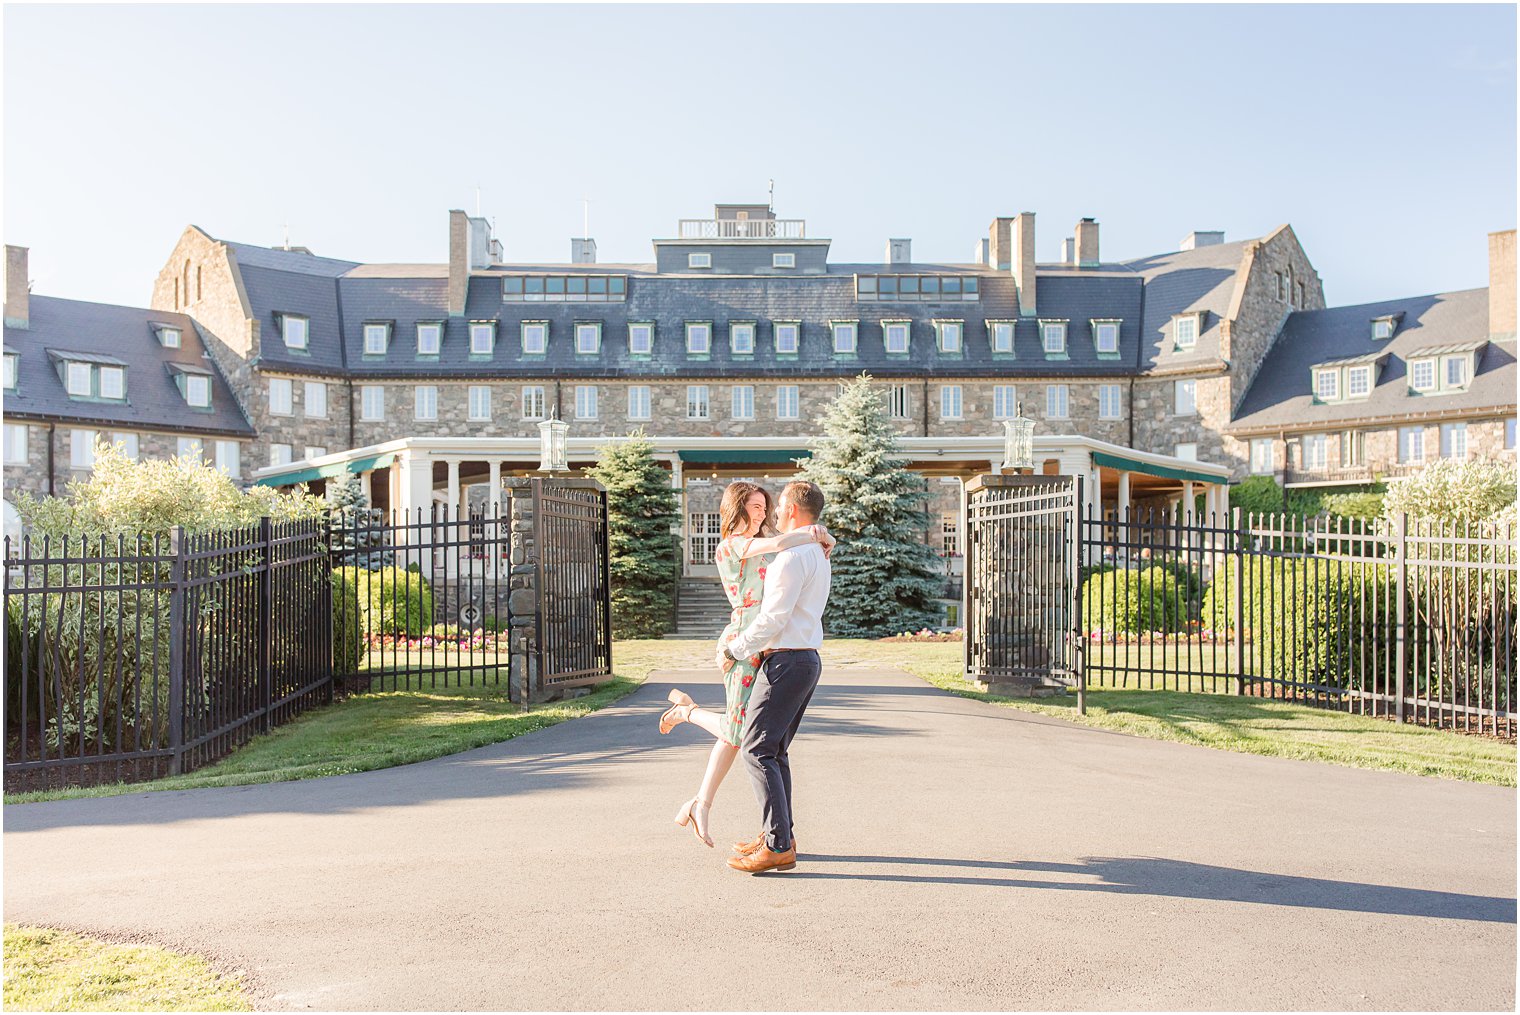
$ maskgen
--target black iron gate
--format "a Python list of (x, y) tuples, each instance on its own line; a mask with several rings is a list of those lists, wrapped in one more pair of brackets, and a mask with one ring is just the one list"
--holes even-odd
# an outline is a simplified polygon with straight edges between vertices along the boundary
[(967, 527), (964, 593), (966, 678), (996, 693), (1024, 696), (1076, 686), (1081, 707), (1086, 706), (1082, 687), (1077, 595), (1079, 558), (1076, 535), (1080, 525), (1082, 486), (1079, 477), (985, 475), (967, 483), (965, 498)]
[(538, 557), (538, 582), (536, 639), (539, 687), (546, 690), (600, 682), (611, 673), (611, 635), (607, 498), (605, 490), (592, 481), (563, 480), (547, 485), (541, 479), (532, 480), (535, 541)]

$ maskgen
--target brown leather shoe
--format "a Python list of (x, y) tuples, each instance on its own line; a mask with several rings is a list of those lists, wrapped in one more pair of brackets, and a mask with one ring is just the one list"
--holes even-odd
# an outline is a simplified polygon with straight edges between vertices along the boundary
[[(760, 833), (753, 839), (743, 842), (733, 844), (732, 850), (741, 856), (748, 856), (753, 854), (765, 845), (764, 833)], [(800, 852), (799, 842), (794, 838), (791, 847), (792, 853)]]
[(777, 853), (763, 846), (751, 855), (728, 858), (728, 865), (735, 870), (751, 874), (757, 874), (770, 871), (786, 871), (794, 869), (796, 865), (796, 857), (795, 850), (790, 848)]

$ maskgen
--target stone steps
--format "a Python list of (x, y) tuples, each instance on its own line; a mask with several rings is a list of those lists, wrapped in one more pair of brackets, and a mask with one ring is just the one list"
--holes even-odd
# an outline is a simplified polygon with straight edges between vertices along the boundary
[(715, 578), (693, 579), (681, 579), (675, 631), (665, 637), (688, 639), (716, 639), (728, 623), (731, 607), (719, 581)]

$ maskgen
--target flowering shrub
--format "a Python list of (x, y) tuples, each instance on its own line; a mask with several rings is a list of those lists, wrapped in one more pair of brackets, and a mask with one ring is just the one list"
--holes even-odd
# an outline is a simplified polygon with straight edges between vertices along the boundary
[(916, 632), (905, 632), (877, 639), (884, 642), (949, 642), (960, 641), (964, 639), (964, 629), (958, 628), (948, 631), (936, 631), (928, 628), (924, 628)]

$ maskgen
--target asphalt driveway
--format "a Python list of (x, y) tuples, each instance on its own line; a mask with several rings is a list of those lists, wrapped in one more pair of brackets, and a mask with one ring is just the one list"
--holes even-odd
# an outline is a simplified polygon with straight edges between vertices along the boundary
[[(265, 1007), (288, 1009), (1059, 1009), (1078, 1008), (1513, 1009), (1516, 966), (1516, 814), (1514, 790), (1222, 752), (1133, 738), (951, 696), (896, 671), (830, 668), (793, 750), (802, 859), (792, 874), (739, 876), (670, 819), (696, 787), (707, 747), (691, 726), (661, 738), (654, 723), (674, 682), (714, 705), (722, 695), (711, 674), (664, 671), (618, 706), (498, 745), (402, 768), (295, 783), (10, 806), (4, 809), (4, 919), (131, 935), (206, 952), (253, 975)], [(758, 810), (738, 768), (713, 810), (719, 846), (756, 831)]]

